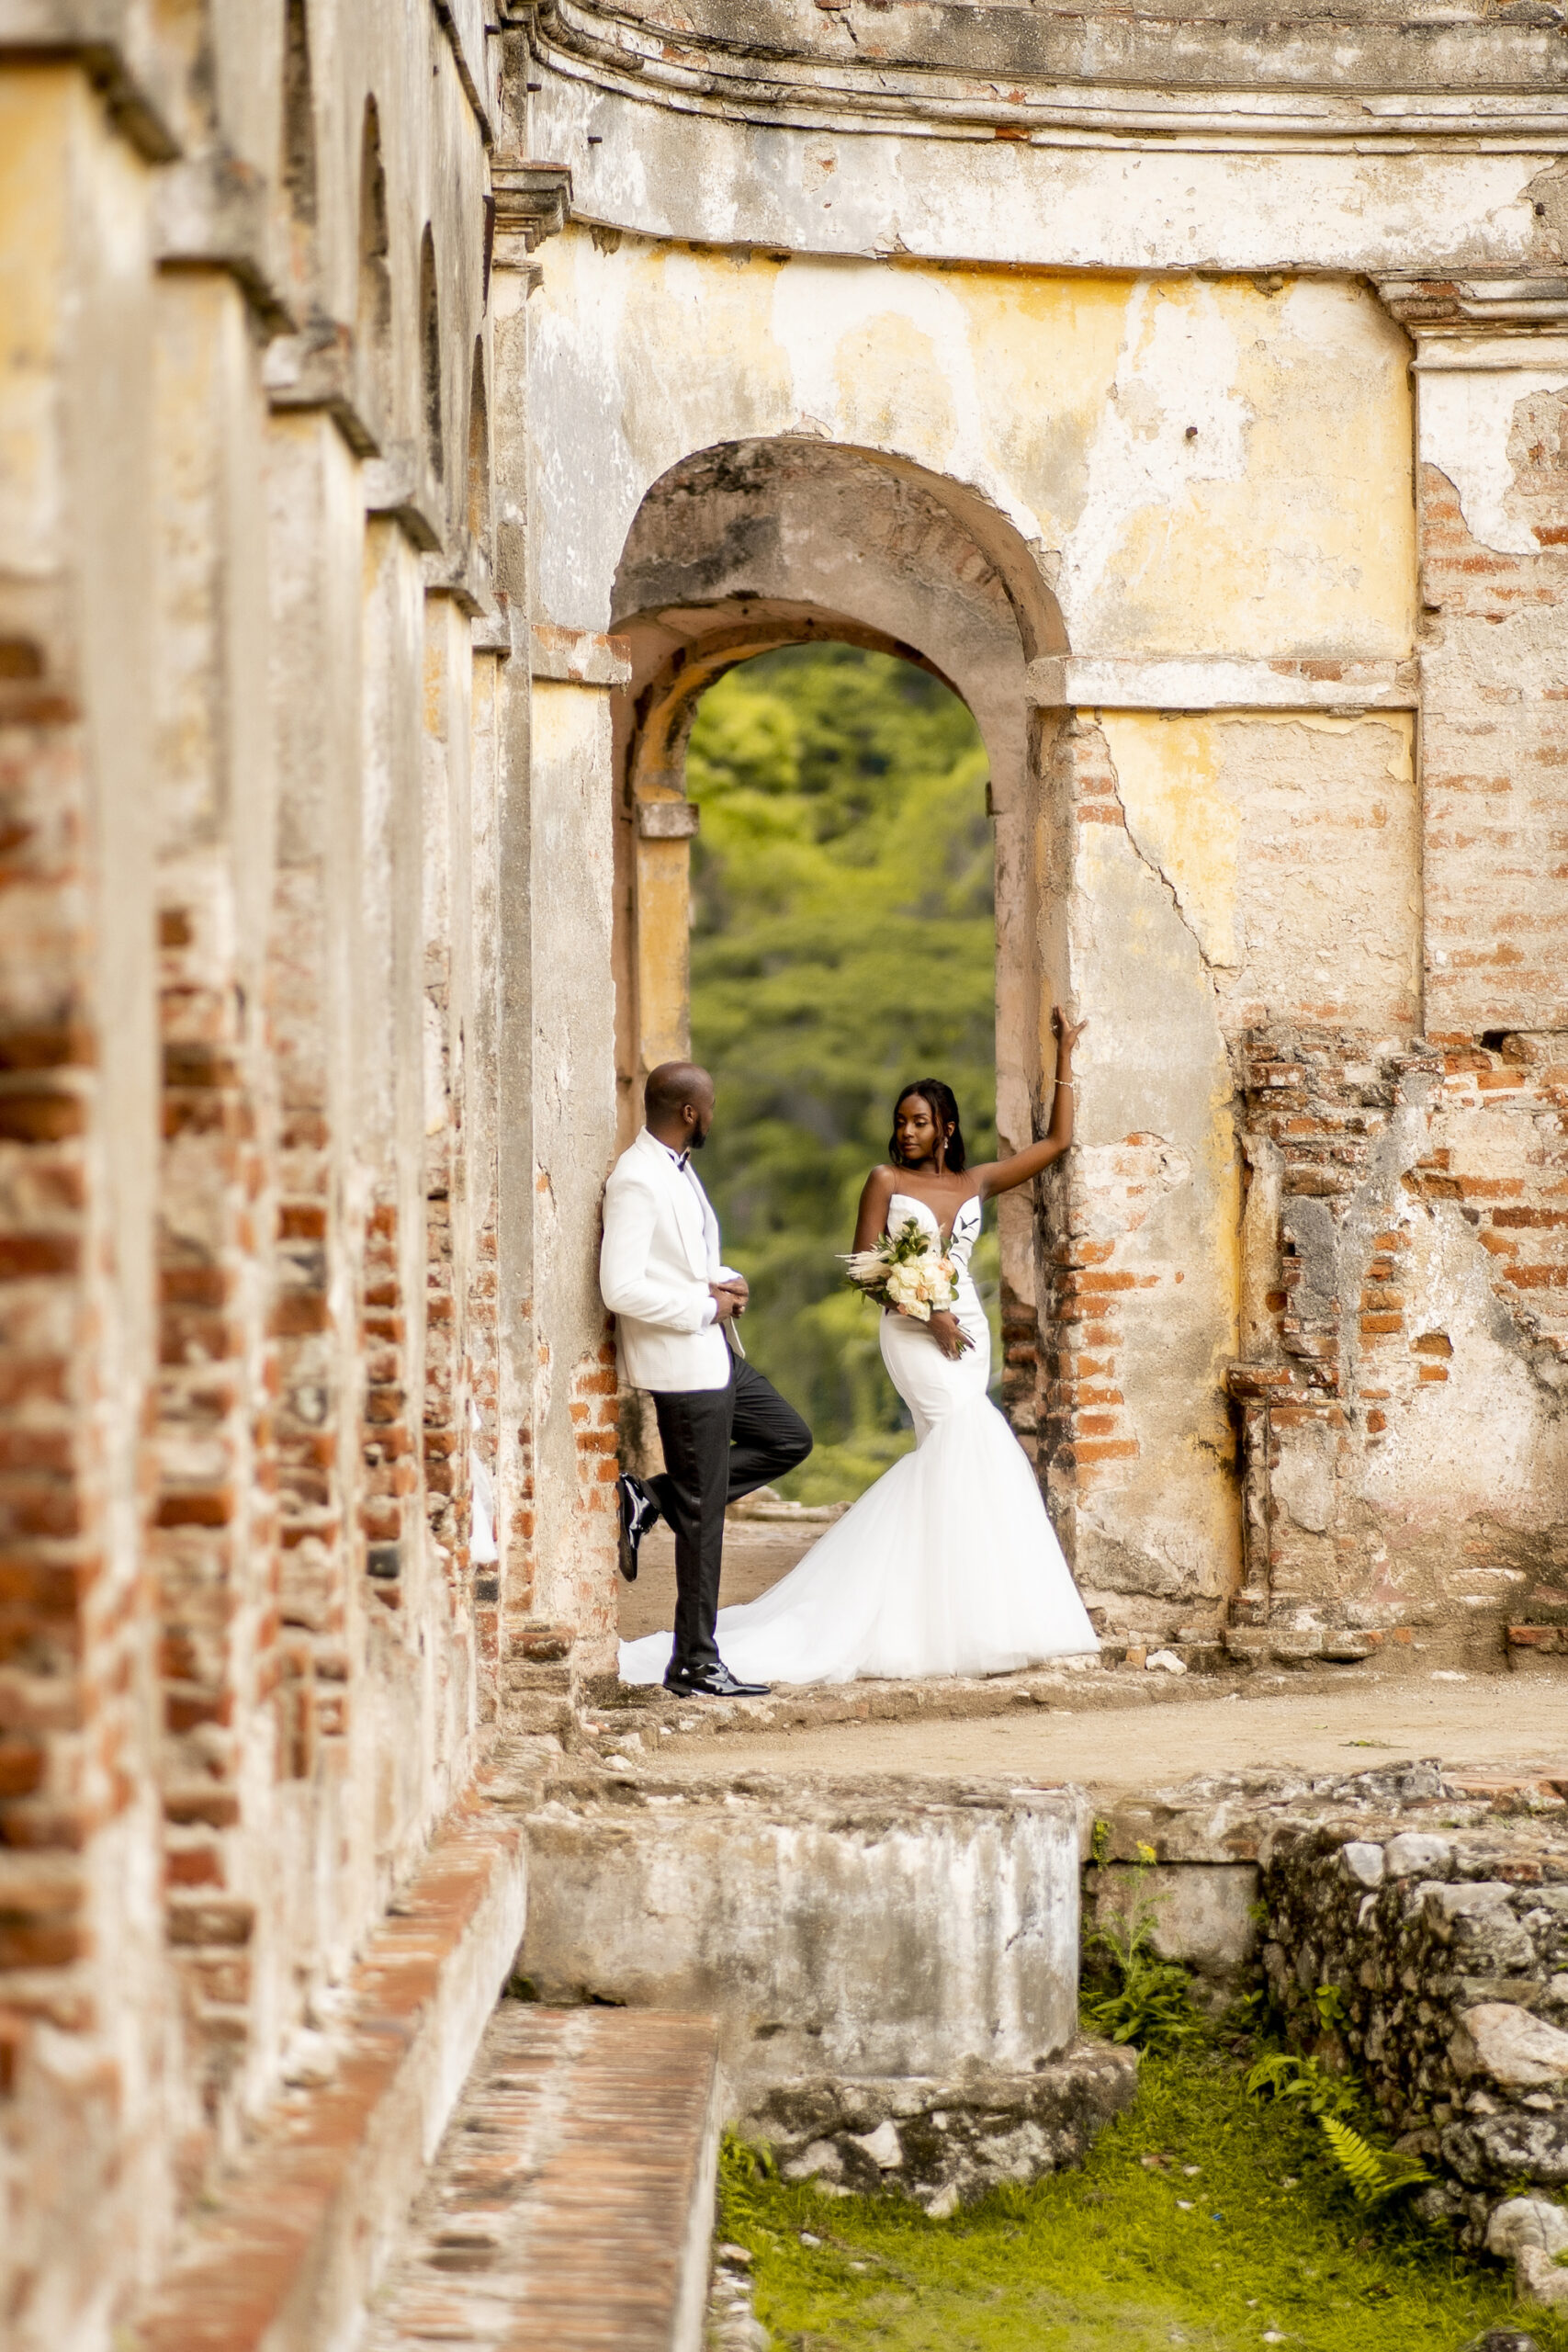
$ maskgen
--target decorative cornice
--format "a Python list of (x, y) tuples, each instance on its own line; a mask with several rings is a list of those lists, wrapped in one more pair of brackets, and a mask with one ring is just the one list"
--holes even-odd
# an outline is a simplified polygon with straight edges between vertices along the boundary
[(443, 547), (444, 516), (443, 503), (427, 464), (411, 444), (393, 444), (381, 456), (364, 464), (361, 476), (367, 514), (397, 522), (413, 547), (423, 554), (440, 554)]
[(1381, 274), (1372, 280), (1382, 300), (1416, 345), (1413, 368), (1419, 372), (1483, 372), (1562, 366), (1568, 356), (1568, 276), (1545, 274), (1447, 278)]
[(571, 194), (571, 172), (567, 164), (525, 159), (516, 163), (495, 163), (491, 173), (499, 259), (508, 258), (501, 250), (501, 240), (520, 244), (524, 254), (531, 254), (544, 240), (564, 229), (569, 214)]
[(378, 455), (379, 442), (360, 404), (359, 374), (354, 331), (345, 324), (319, 314), (299, 334), (276, 336), (266, 346), (262, 377), (270, 407), (276, 411), (324, 410), (330, 413), (351, 449), (361, 458)]
[(172, 162), (183, 150), (175, 126), (176, 108), (174, 91), (166, 86), (168, 66), (148, 28), (147, 11), (131, 6), (131, 0), (0, 0), (0, 55), (75, 56), (101, 93), (111, 114), (131, 144), (151, 163)]
[(595, 0), (514, 0), (510, 21), (527, 23), (534, 55), (557, 72), (649, 104), (773, 125), (853, 132), (1017, 139), (1044, 145), (1156, 142), (1268, 152), (1306, 147), (1377, 152), (1392, 144), (1538, 151), (1568, 148), (1568, 39), (1559, 17), (1399, 23), (1343, 7), (1333, 17), (1214, 19), (1170, 12), (1156, 18), (1117, 9), (949, 6), (939, 0), (893, 10), (868, 0), (829, 9), (781, 0), (747, 11), (741, 34), (732, 6), (602, 6)]

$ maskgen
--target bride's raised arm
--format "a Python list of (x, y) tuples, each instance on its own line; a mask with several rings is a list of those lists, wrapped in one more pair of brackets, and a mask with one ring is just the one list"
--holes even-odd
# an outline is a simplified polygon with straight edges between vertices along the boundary
[(1057, 1041), (1055, 1091), (1046, 1135), (1041, 1140), (1004, 1159), (978, 1166), (972, 1171), (982, 1201), (1022, 1185), (1054, 1163), (1068, 1148), (1073, 1138), (1075, 1097), (1072, 1072), (1072, 1052), (1088, 1022), (1069, 1023), (1061, 1006), (1054, 1006), (1050, 1022)]
[(896, 1182), (896, 1171), (889, 1166), (880, 1165), (873, 1169), (863, 1190), (859, 1205), (853, 1244), (856, 1252), (872, 1249), (886, 1230), (888, 1206)]

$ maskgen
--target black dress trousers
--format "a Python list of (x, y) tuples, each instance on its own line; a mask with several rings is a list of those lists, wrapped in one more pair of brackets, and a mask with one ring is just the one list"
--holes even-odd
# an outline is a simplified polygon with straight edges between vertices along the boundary
[(722, 1389), (653, 1394), (666, 1470), (649, 1486), (675, 1536), (677, 1595), (671, 1668), (700, 1673), (719, 1658), (714, 1631), (718, 1604), (726, 1507), (797, 1465), (812, 1450), (811, 1433), (799, 1415), (748, 1361), (732, 1357), (730, 1383)]

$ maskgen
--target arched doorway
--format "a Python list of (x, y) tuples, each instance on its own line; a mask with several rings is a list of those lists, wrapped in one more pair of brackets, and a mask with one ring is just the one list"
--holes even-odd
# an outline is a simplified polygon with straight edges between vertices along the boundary
[[(649, 484), (629, 525), (608, 602), (631, 676), (611, 695), (617, 1075), (622, 1140), (635, 1132), (643, 1073), (688, 1046), (690, 850), (699, 816), (686, 790), (685, 750), (697, 701), (725, 671), (769, 648), (831, 639), (891, 652), (936, 673), (968, 705), (987, 750), (995, 829), (997, 1113), (1004, 1148), (1043, 1129), (1043, 1075), (1054, 1067), (1049, 1007), (1058, 999), (1090, 1015), (1075, 1150), (1036, 1190), (1004, 1199), (998, 1222), (1009, 1417), (1040, 1474), (1064, 1550), (1105, 1624), (1168, 1638), (1217, 1623), (1241, 1572), (1236, 1444), (1224, 1379), (1235, 1351), (1242, 1230), (1233, 1080), (1212, 979), (1168, 873), (1146, 848), (1144, 801), (1163, 792), (1180, 839), (1203, 840), (1202, 777), (1137, 681), (1128, 718), (1124, 665), (1071, 657), (1051, 582), (1053, 560), (971, 488), (900, 458), (796, 435), (722, 444), (685, 457)], [(1158, 753), (1156, 786), (1145, 786), (1137, 760)]]
[[(805, 439), (731, 444), (694, 455), (653, 485), (637, 514), (615, 580), (614, 626), (631, 651), (631, 682), (615, 696), (617, 842), (617, 1074), (623, 1141), (635, 1132), (646, 1070), (690, 1050), (691, 843), (700, 820), (686, 786), (685, 752), (699, 700), (727, 670), (778, 647), (833, 641), (896, 656), (938, 676), (971, 710), (987, 754), (997, 867), (997, 1126), (1010, 1146), (1030, 1136), (1047, 1057), (1050, 978), (1042, 970), (1030, 778), (1047, 732), (1031, 701), (1030, 663), (1065, 650), (1059, 612), (1031, 555), (1005, 519), (957, 487), (906, 463)], [(1036, 1419), (1035, 1238), (1030, 1200), (1016, 1194), (1001, 1204), (1001, 1296), (1009, 1361), (1007, 1404), (1021, 1440), (1033, 1453)]]

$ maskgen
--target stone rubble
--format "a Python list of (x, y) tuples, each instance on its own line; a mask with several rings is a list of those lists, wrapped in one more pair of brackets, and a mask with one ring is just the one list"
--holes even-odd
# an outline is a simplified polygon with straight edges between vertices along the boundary
[(756, 2317), (752, 2301), (751, 2256), (748, 2250), (730, 2243), (716, 2245), (706, 2324), (705, 2352), (769, 2352), (770, 2335)]
[(1025, 2182), (1083, 2160), (1096, 2133), (1136, 2097), (1137, 2052), (1084, 2037), (1058, 2056), (1040, 2059), (1031, 2072), (1008, 2075), (968, 2067), (945, 2079), (823, 2080), (783, 2083), (753, 2100), (739, 2125), (746, 2137), (770, 2145), (786, 2180), (813, 2180), (826, 2196), (898, 2191), (919, 2202), (932, 2219), (943, 2219), (1007, 2181)]

